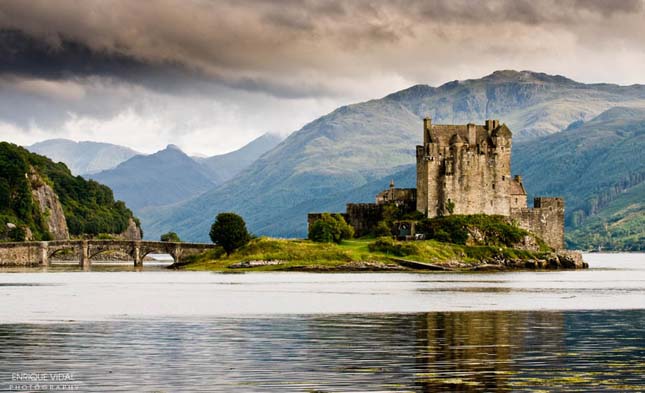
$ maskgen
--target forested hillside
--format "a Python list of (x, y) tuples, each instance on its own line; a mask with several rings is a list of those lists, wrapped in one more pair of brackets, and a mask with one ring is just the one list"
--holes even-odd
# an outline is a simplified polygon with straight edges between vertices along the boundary
[(570, 247), (587, 249), (596, 248), (627, 250), (645, 250), (645, 189), (643, 185), (645, 178), (645, 160), (642, 155), (645, 150), (645, 109), (617, 107), (604, 112), (590, 121), (577, 123), (560, 133), (543, 138), (533, 143), (519, 143), (514, 146), (513, 171), (523, 175), (529, 195), (563, 195), (566, 201), (566, 225), (569, 230), (567, 241)]
[[(34, 240), (47, 240), (52, 238), (51, 216), (56, 213), (56, 200), (60, 202), (66, 223), (58, 222), (61, 228), (65, 225), (70, 235), (75, 236), (86, 234), (95, 235), (101, 233), (120, 233), (124, 231), (133, 215), (123, 202), (114, 200), (112, 192), (108, 187), (91, 180), (86, 180), (79, 176), (73, 176), (67, 167), (61, 163), (55, 163), (45, 157), (32, 153), (21, 147), (5, 142), (0, 142), (0, 222), (3, 238), (11, 240), (22, 240), (30, 232)], [(47, 192), (52, 189), (55, 195)]]

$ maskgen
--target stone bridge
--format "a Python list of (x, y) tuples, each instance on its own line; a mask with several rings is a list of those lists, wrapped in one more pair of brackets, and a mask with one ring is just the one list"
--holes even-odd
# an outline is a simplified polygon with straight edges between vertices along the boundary
[(197, 254), (217, 246), (213, 244), (199, 243), (117, 240), (62, 240), (60, 241), (25, 242), (0, 243), (0, 266), (26, 266), (33, 265), (48, 266), (51, 259), (55, 259), (56, 255), (72, 253), (77, 256), (80, 266), (86, 268), (90, 266), (92, 259), (105, 252), (117, 252), (129, 255), (135, 266), (142, 266), (144, 257), (150, 253), (169, 254), (177, 262), (188, 256)]

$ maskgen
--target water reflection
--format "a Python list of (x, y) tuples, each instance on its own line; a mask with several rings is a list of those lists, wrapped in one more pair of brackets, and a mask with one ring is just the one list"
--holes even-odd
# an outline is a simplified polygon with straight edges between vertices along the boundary
[(0, 325), (0, 386), (5, 389), (12, 372), (72, 371), (83, 391), (201, 391), (218, 392), (241, 391), (268, 392), (298, 391), (339, 392), (348, 391), (481, 392), (536, 391), (622, 391), (643, 389), (645, 344), (642, 333), (645, 320), (645, 311), (537, 312), (500, 312), (450, 312), (446, 313), (309, 315), (233, 318), (213, 318), (184, 321), (152, 320), (131, 320), (76, 323)]

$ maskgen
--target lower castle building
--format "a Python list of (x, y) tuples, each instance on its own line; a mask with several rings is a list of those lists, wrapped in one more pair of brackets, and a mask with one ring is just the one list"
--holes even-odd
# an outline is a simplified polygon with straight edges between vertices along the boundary
[[(383, 206), (393, 203), (406, 211), (418, 211), (428, 218), (454, 214), (486, 214), (507, 216), (521, 227), (540, 237), (554, 249), (564, 249), (564, 200), (557, 197), (535, 197), (532, 209), (527, 206), (527, 195), (521, 176), (511, 176), (512, 131), (504, 124), (500, 124), (498, 120), (488, 120), (482, 125), (471, 124), (461, 125), (433, 125), (431, 118), (424, 118), (423, 123), (423, 144), (416, 147), (416, 189), (397, 189), (392, 182), (389, 189), (377, 194), (375, 203), (349, 204), (344, 215), (348, 223), (353, 226), (358, 236), (369, 234), (382, 218)], [(309, 224), (313, 223), (320, 215), (315, 213), (308, 216)]]

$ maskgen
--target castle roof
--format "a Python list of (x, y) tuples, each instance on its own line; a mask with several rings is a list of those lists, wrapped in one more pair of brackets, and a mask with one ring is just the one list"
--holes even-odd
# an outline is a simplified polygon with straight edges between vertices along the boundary
[(527, 195), (527, 194), (522, 182), (516, 178), (515, 179), (511, 179), (510, 190), (510, 194), (513, 195)]
[(503, 136), (507, 138), (512, 138), (512, 133), (508, 127), (504, 124), (500, 124), (496, 121), (489, 121), (484, 125), (450, 125), (432, 124), (429, 129), (429, 133), (430, 141), (434, 143), (438, 143), (442, 145), (448, 145), (454, 143), (453, 138), (459, 139), (463, 142), (471, 143), (469, 132), (469, 128), (474, 129), (476, 144), (480, 144), (482, 141), (489, 140), (490, 137), (497, 136)]
[(512, 137), (512, 133), (508, 127), (504, 124), (501, 125), (495, 129), (493, 131), (491, 135), (495, 137), (499, 136), (503, 136), (508, 138)]
[(458, 134), (460, 133), (455, 133), (450, 140), (450, 144), (463, 143), (464, 143), (464, 139)]

